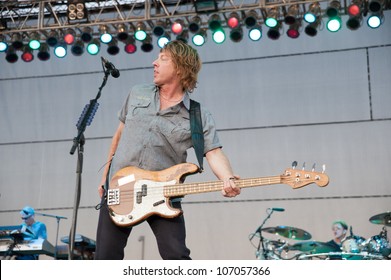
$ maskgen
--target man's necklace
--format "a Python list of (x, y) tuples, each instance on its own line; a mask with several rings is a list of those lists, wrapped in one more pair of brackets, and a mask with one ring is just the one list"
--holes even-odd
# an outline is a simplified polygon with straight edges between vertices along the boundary
[(160, 94), (161, 97), (165, 100), (169, 102), (175, 103), (180, 101), (184, 98), (182, 97), (184, 96), (180, 97), (180, 99), (176, 100), (171, 100), (163, 95), (164, 94)]

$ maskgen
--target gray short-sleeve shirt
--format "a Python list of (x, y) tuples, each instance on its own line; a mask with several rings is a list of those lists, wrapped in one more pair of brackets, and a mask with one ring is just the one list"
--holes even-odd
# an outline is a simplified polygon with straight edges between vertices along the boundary
[[(136, 166), (143, 169), (153, 171), (162, 170), (180, 163), (186, 162), (188, 149), (193, 147), (191, 137), (189, 113), (190, 101), (189, 95), (186, 93), (182, 102), (170, 108), (160, 111), (159, 88), (152, 84), (133, 86), (119, 113), (119, 120), (124, 123), (124, 127), (111, 167), (110, 177), (114, 175), (118, 170), (127, 166)], [(201, 112), (205, 143), (204, 154), (213, 149), (221, 147), (215, 126), (215, 123), (210, 113), (205, 107), (201, 106)]]

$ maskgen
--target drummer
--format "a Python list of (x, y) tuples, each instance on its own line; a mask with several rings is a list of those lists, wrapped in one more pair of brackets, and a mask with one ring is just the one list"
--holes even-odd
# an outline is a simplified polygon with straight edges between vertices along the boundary
[[(341, 220), (337, 220), (332, 223), (332, 231), (334, 236), (335, 237), (326, 243), (327, 244), (334, 248), (334, 252), (342, 252), (342, 244), (345, 239), (347, 234), (348, 226), (346, 222)], [(341, 257), (339, 256), (333, 256), (332, 260), (333, 259), (341, 259)]]

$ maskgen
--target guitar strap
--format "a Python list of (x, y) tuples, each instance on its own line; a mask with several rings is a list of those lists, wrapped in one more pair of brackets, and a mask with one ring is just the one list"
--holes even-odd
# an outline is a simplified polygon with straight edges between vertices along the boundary
[(204, 146), (204, 138), (202, 124), (200, 105), (200, 103), (191, 99), (190, 100), (190, 124), (192, 141), (200, 168), (200, 172), (204, 171), (203, 170), (203, 166)]

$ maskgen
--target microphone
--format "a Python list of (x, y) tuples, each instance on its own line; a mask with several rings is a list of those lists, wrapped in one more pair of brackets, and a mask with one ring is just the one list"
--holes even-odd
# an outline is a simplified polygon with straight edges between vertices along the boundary
[(270, 210), (279, 212), (283, 212), (286, 210), (283, 208), (267, 208)]
[(120, 73), (118, 69), (116, 69), (116, 68), (113, 64), (103, 57), (101, 57), (101, 59), (104, 64), (106, 69), (109, 70), (110, 70), (111, 75), (115, 78), (118, 78), (120, 75)]

